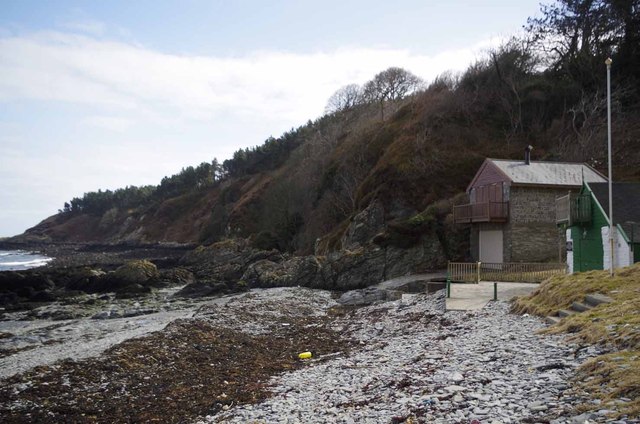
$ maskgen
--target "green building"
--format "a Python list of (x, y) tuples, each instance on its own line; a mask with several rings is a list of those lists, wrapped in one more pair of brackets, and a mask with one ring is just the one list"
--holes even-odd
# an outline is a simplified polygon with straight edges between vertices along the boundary
[[(608, 183), (585, 183), (578, 194), (571, 193), (556, 200), (556, 222), (566, 228), (567, 252), (567, 262), (570, 273), (584, 271), (609, 269), (610, 260), (609, 221)], [(613, 183), (614, 252), (614, 268), (627, 266), (640, 261), (640, 183)]]

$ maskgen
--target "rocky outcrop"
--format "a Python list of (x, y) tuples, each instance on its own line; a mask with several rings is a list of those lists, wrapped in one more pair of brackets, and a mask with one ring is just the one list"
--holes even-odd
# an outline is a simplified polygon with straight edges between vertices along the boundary
[(447, 256), (438, 238), (432, 235), (425, 235), (420, 238), (418, 243), (411, 247), (407, 248), (402, 248), (394, 246), (387, 246), (384, 248), (385, 252), (385, 279), (388, 279), (415, 273), (422, 273), (432, 270), (446, 268), (447, 264)]
[(208, 296), (243, 291), (247, 289), (247, 284), (244, 280), (243, 276), (249, 268), (257, 263), (267, 263), (278, 264), (284, 257), (276, 250), (265, 251), (253, 248), (247, 239), (230, 239), (207, 246), (200, 246), (184, 256), (181, 261), (182, 265), (192, 270), (194, 275), (194, 281), (190, 283), (175, 295), (181, 297), (193, 297)]
[(249, 265), (242, 276), (242, 280), (252, 287), (302, 286), (344, 291), (365, 288), (391, 278), (440, 268), (447, 265), (438, 240), (426, 239), (410, 249), (403, 249), (391, 246), (380, 247), (370, 243), (357, 249), (334, 252), (326, 256), (316, 256), (296, 257), (277, 262), (270, 260), (261, 260)]
[(385, 213), (384, 208), (381, 202), (376, 200), (359, 213), (354, 216), (343, 236), (341, 241), (343, 249), (351, 250), (363, 246), (369, 242), (374, 236), (383, 231), (385, 224)]
[(197, 279), (214, 279), (222, 281), (232, 281), (239, 280), (249, 265), (260, 260), (269, 260), (277, 262), (282, 260), (282, 254), (276, 250), (265, 251), (253, 248), (247, 239), (230, 239), (207, 246), (201, 246), (186, 254), (181, 261), (182, 265), (190, 268), (194, 273)]
[(250, 265), (242, 276), (242, 281), (246, 282), (250, 287), (270, 287), (289, 286), (322, 287), (322, 283), (319, 279), (319, 272), (322, 266), (319, 260), (314, 256), (307, 256), (303, 257), (294, 257), (278, 263), (268, 260), (264, 260), (258, 261)]
[[(157, 256), (153, 262), (146, 260), (131, 260), (114, 264), (107, 258), (112, 258), (105, 250), (108, 246), (102, 246), (88, 257), (91, 265), (86, 267), (65, 265), (54, 268), (16, 272), (0, 272), (0, 305), (13, 305), (28, 302), (46, 302), (80, 293), (102, 293), (115, 292), (118, 297), (132, 297), (147, 294), (157, 288), (180, 285), (185, 287), (175, 295), (181, 297), (200, 297), (238, 292), (257, 287), (300, 286), (342, 291), (362, 289), (395, 277), (437, 269), (446, 265), (445, 254), (436, 236), (423, 236), (419, 242), (408, 248), (376, 244), (363, 239), (371, 235), (381, 213), (381, 207), (372, 205), (365, 214), (353, 221), (369, 223), (360, 228), (356, 223), (346, 238), (346, 243), (357, 247), (330, 253), (324, 256), (293, 256), (274, 250), (258, 250), (247, 239), (231, 239), (194, 249), (180, 258)], [(139, 257), (131, 251), (128, 257)]]

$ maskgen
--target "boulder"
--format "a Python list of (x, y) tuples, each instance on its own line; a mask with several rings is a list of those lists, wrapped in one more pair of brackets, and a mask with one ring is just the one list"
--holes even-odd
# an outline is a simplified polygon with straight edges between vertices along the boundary
[(118, 268), (110, 275), (110, 279), (117, 281), (122, 285), (130, 285), (137, 284), (144, 285), (149, 283), (149, 282), (158, 278), (159, 274), (157, 267), (152, 262), (145, 260), (134, 260), (126, 263)]
[(64, 285), (67, 290), (80, 290), (86, 292), (93, 292), (100, 291), (102, 277), (106, 275), (106, 274), (103, 270), (84, 267), (73, 270), (69, 270), (65, 279), (64, 280)]
[(150, 292), (152, 287), (158, 284), (160, 275), (155, 265), (149, 261), (145, 260), (134, 260), (126, 263), (112, 272), (104, 274), (100, 272), (95, 272), (91, 270), (86, 270), (84, 278), (67, 287), (84, 291), (88, 293), (93, 293), (116, 292), (120, 298), (140, 295)]
[(394, 290), (388, 290), (375, 287), (370, 287), (363, 289), (353, 290), (343, 293), (337, 301), (339, 303), (346, 306), (363, 306), (372, 304), (376, 302), (380, 302), (397, 300), (402, 297), (402, 292)]

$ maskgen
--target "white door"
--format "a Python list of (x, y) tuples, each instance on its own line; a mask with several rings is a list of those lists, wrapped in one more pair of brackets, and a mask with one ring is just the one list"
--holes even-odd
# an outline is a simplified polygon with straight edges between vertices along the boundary
[(481, 262), (494, 263), (503, 263), (503, 234), (502, 230), (480, 230), (479, 235), (479, 257)]

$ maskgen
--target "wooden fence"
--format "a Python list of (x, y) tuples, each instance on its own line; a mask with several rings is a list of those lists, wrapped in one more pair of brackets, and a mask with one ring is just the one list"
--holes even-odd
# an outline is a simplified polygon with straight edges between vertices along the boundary
[(473, 263), (457, 263), (449, 262), (448, 267), (448, 278), (454, 282), (477, 283), (481, 281), (516, 282), (540, 282), (555, 275), (564, 275), (567, 271), (567, 266), (563, 263), (483, 263), (479, 262)]

